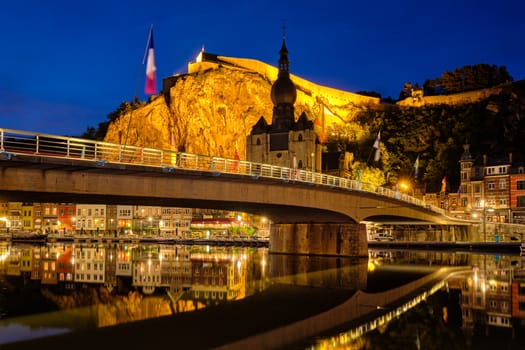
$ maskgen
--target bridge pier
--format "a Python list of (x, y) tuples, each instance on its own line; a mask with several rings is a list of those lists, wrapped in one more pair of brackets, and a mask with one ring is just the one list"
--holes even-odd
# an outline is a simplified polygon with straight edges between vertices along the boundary
[(310, 223), (294, 223), (292, 224), (276, 224), (272, 225), (270, 237), (269, 248), (270, 253), (304, 254), (307, 255), (323, 255), (352, 256), (359, 257), (368, 256), (368, 248), (366, 230), (366, 226), (362, 224)]

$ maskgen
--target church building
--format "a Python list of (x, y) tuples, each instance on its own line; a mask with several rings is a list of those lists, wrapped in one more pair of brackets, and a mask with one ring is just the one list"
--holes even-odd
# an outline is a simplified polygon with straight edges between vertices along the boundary
[(269, 164), (298, 169), (319, 171), (321, 162), (321, 147), (317, 135), (314, 131), (314, 123), (309, 120), (304, 112), (295, 121), (294, 106), (297, 95), (296, 87), (290, 78), (288, 52), (284, 39), (280, 50), (279, 69), (278, 77), (272, 86), (271, 95), (273, 106), (272, 124), (268, 124), (262, 116), (253, 127), (246, 141), (246, 157), (248, 161)]

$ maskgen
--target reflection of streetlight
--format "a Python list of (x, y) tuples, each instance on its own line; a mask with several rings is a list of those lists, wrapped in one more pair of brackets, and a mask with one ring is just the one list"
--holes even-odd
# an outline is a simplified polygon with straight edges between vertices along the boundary
[(482, 207), (482, 224), (483, 236), (485, 243), (486, 241), (486, 211), (485, 200), (481, 200), (480, 203)]
[(10, 225), (11, 223), (9, 219), (5, 217), (1, 217), (0, 220), (0, 221), (4, 221), (5, 222), (6, 232), (9, 233)]

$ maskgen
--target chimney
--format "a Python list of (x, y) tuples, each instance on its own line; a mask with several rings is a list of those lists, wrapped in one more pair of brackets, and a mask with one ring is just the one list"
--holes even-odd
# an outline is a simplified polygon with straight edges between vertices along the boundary
[(483, 154), (483, 166), (486, 166), (487, 164), (487, 155), (485, 154)]
[(509, 152), (509, 163), (512, 164), (513, 162), (513, 156), (512, 152)]

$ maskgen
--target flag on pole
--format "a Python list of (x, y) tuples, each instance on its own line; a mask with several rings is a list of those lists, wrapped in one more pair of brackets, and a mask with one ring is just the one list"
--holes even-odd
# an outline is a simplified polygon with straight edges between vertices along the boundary
[(414, 164), (415, 172), (415, 179), (419, 178), (418, 177), (418, 172), (419, 164), (420, 154), (418, 154), (416, 160)]
[(155, 64), (154, 49), (153, 32), (153, 28), (151, 25), (150, 29), (146, 49), (143, 61), (143, 64), (146, 63), (146, 72), (145, 93), (151, 95), (157, 93), (156, 68)]
[(444, 192), (442, 193), (446, 192), (446, 176), (444, 176), (442, 180), (442, 181), (441, 191), (439, 192)]
[(374, 157), (374, 161), (379, 161), (380, 159), (380, 131), (379, 131), (377, 136), (373, 145), (373, 149), (374, 147), (376, 149)]

